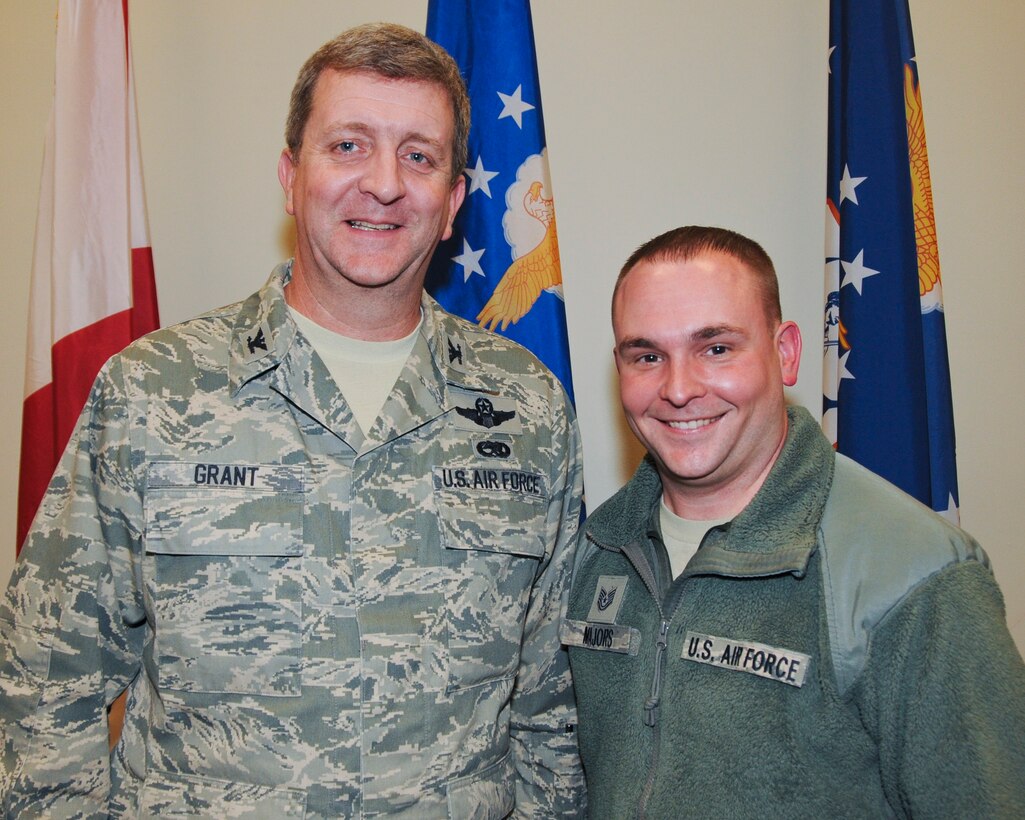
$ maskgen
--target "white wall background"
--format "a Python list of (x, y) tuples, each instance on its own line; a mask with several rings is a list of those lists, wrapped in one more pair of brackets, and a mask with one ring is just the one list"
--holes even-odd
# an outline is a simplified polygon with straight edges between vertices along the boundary
[[(828, 7), (826, 0), (648, 0), (627, 5), (617, 0), (537, 0), (533, 12), (556, 205), (590, 506), (608, 497), (628, 477), (640, 453), (619, 416), (607, 305), (616, 270), (634, 246), (667, 228), (688, 223), (720, 224), (748, 234), (765, 245), (780, 273), (784, 313), (799, 322), (807, 339), (801, 379), (791, 398), (819, 411)], [(162, 320), (168, 324), (251, 293), (290, 250), (291, 234), (275, 172), (290, 87), (301, 63), (319, 44), (350, 25), (381, 18), (424, 29), (426, 0), (134, 0), (132, 24), (144, 169)], [(1008, 620), (1019, 647), (1025, 650), (1025, 551), (1021, 495), (1025, 489), (1025, 436), (1017, 404), (1025, 395), (1025, 373), (1020, 354), (1020, 316), (1025, 297), (1025, 232), (1020, 227), (1025, 112), (1018, 86), (1025, 73), (1025, 5), (1018, 0), (911, 0), (927, 127), (947, 312), (963, 523), (988, 549), (1008, 602)], [(45, 124), (52, 94), (55, 1), (0, 0), (0, 244), (5, 257), (0, 282), (7, 306), (0, 331), (6, 388), (0, 398), (0, 521), (6, 522), (0, 557), (0, 582), (13, 565), (18, 457), (29, 273)]]

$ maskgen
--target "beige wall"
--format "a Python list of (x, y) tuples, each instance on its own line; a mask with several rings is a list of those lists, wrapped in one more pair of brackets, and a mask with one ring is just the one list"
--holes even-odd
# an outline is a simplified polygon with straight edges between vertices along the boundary
[[(752, 235), (764, 244), (780, 270), (784, 311), (801, 324), (807, 341), (802, 377), (791, 398), (818, 410), (820, 375), (828, 2), (807, 0), (658, 1), (636, 2), (625, 15), (619, 0), (564, 0), (534, 3), (534, 18), (555, 193), (590, 505), (595, 506), (625, 480), (639, 455), (618, 415), (606, 308), (616, 268), (637, 244), (665, 228), (690, 222), (722, 224)], [(251, 292), (288, 251), (290, 236), (275, 175), (287, 95), (300, 62), (322, 41), (350, 24), (384, 18), (422, 29), (426, 7), (424, 0), (135, 0), (132, 18), (144, 164), (162, 318), (170, 323)], [(1017, 87), (1025, 72), (1025, 6), (1017, 0), (912, 0), (940, 239), (957, 431), (963, 523), (987, 547), (1008, 601), (1008, 619), (1019, 646), (1025, 649), (1025, 550), (1020, 496), (1025, 488), (1025, 435), (1016, 417), (1016, 401), (1025, 396), (1025, 372), (1019, 353), (1019, 314), (1025, 298), (1025, 233), (1019, 227), (1025, 117)], [(9, 575), (13, 544), (28, 283), (43, 134), (51, 96), (54, 2), (0, 0), (2, 190), (0, 219), (9, 320), (0, 324), (7, 388), (0, 397), (0, 417), (9, 433), (0, 440), (0, 519), (7, 522), (9, 550), (0, 550), (0, 579)]]

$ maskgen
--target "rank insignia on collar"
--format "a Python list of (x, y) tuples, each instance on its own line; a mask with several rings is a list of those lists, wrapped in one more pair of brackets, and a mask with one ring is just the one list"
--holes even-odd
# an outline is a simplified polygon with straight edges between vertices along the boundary
[(591, 607), (587, 616), (587, 621), (602, 623), (615, 623), (624, 598), (628, 579), (624, 576), (600, 576), (597, 581)]
[(266, 321), (261, 321), (259, 325), (240, 331), (243, 357), (247, 361), (254, 361), (270, 354), (271, 333)]
[(445, 350), (443, 354), (442, 360), (447, 363), (448, 368), (463, 374), (468, 374), (470, 370), (467, 365), (467, 360), (470, 356), (470, 349), (468, 344), (461, 336), (445, 335)]
[(267, 347), (265, 335), (263, 328), (261, 326), (258, 330), (255, 336), (247, 336), (246, 341), (250, 354), (255, 354), (257, 348), (267, 352)]

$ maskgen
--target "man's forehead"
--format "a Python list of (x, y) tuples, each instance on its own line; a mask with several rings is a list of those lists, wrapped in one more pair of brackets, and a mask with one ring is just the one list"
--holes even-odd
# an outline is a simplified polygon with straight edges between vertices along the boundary
[(633, 267), (626, 275), (623, 281), (624, 287), (633, 284), (633, 290), (643, 290), (649, 287), (667, 289), (684, 289), (695, 280), (707, 278), (708, 282), (728, 287), (740, 279), (753, 279), (756, 275), (745, 262), (727, 253), (715, 250), (702, 250), (684, 259), (660, 258), (643, 260)]
[(719, 251), (707, 251), (684, 260), (645, 260), (629, 271), (622, 281), (613, 301), (613, 327), (618, 346), (628, 339), (671, 335), (679, 339), (701, 339), (732, 332), (741, 333), (754, 320), (755, 314), (766, 320), (760, 282), (756, 274), (743, 262)]
[(308, 138), (330, 140), (344, 135), (348, 131), (367, 134), (388, 134), (395, 140), (412, 140), (433, 145), (443, 152), (438, 160), (444, 160), (455, 138), (455, 125), (452, 107), (444, 88), (436, 83), (416, 80), (394, 79), (368, 72), (342, 72), (327, 68), (318, 78), (305, 131)]
[(622, 279), (616, 292), (613, 307), (614, 313), (637, 302), (675, 298), (685, 298), (699, 282), (704, 290), (719, 285), (724, 288), (731, 286), (736, 280), (730, 273), (741, 264), (732, 265), (732, 258), (720, 253), (706, 252), (683, 259), (651, 259), (643, 260), (630, 269)]
[[(440, 82), (413, 78), (396, 78), (365, 70), (338, 70), (327, 66), (318, 76), (314, 90), (313, 101), (315, 106), (318, 98), (328, 96), (368, 100), (379, 99), (385, 101), (400, 99), (411, 101), (420, 101), (421, 108), (451, 125), (454, 120), (454, 114), (447, 90)], [(437, 111), (436, 102), (444, 102), (444, 115)]]

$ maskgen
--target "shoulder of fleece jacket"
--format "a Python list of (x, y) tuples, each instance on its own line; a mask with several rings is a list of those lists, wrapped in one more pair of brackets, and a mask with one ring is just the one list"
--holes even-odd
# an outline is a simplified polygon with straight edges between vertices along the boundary
[(885, 480), (845, 456), (838, 454), (830, 493), (821, 518), (818, 534), (831, 653), (839, 694), (846, 695), (864, 667), (873, 633), (881, 621), (919, 584), (952, 564), (975, 561), (989, 571), (988, 556), (972, 537)]

